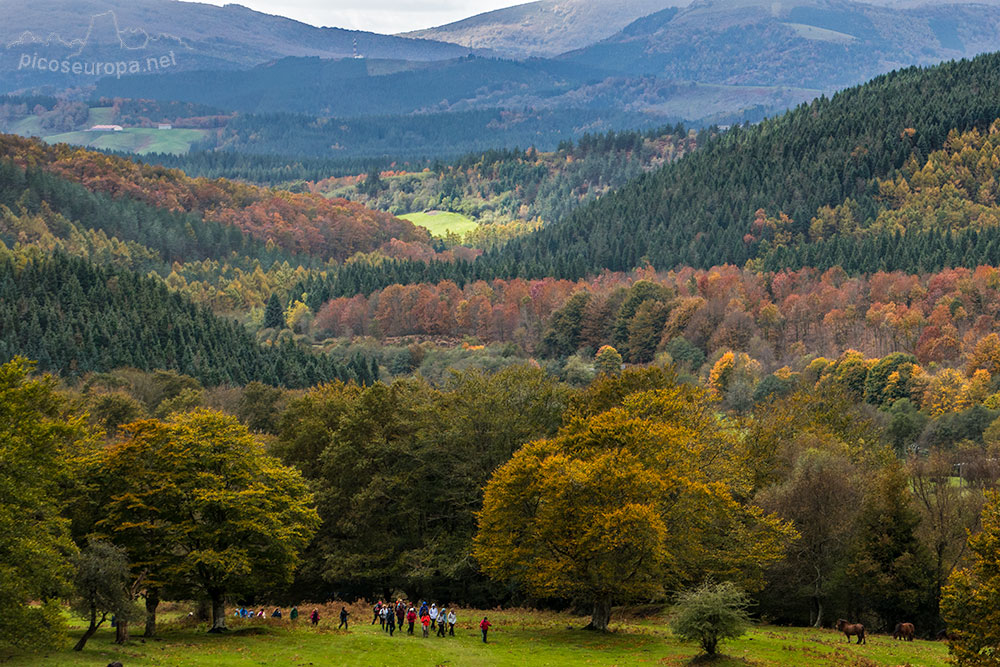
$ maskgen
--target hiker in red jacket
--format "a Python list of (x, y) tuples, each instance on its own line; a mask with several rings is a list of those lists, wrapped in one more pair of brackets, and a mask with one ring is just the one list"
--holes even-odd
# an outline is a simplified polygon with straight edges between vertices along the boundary
[(483, 620), (480, 623), (480, 628), (482, 632), (483, 643), (487, 643), (487, 635), (488, 631), (492, 624), (486, 619), (488, 618), (484, 616)]
[(417, 614), (415, 609), (411, 606), (408, 611), (406, 617), (408, 624), (408, 634), (413, 636), (414, 632), (414, 625), (417, 618)]
[(431, 621), (429, 614), (425, 614), (420, 618), (423, 630), (423, 637), (426, 638), (428, 637), (428, 632)]

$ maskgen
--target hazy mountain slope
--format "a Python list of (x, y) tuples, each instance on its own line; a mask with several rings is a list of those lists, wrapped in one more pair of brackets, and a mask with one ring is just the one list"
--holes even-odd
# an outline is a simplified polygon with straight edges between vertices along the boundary
[[(207, 4), (163, 0), (0, 0), (0, 42), (4, 46), (0, 60), (0, 87), (9, 91), (25, 85), (55, 85), (92, 84), (97, 78), (93, 65), (100, 63), (100, 75), (118, 76), (123, 73), (152, 73), (203, 68), (229, 68), (250, 66), (284, 56), (350, 57), (355, 53), (368, 57), (428, 60), (451, 58), (467, 54), (470, 49), (456, 45), (334, 28), (319, 28), (279, 16), (260, 13), (235, 4), (222, 7)], [(55, 73), (48, 68), (52, 60), (59, 64)], [(125, 72), (116, 69), (119, 62), (127, 63)], [(104, 72), (104, 63), (111, 63), (111, 72)], [(79, 71), (73, 72), (73, 63), (80, 63)], [(46, 59), (43, 67), (39, 65), (38, 58)], [(61, 63), (69, 63), (64, 72)]]
[(480, 14), (457, 22), (428, 29), (404, 33), (403, 36), (439, 40), (476, 48), (489, 49), (501, 54), (516, 57), (536, 56), (547, 57), (583, 47), (610, 36), (634, 20), (669, 7), (684, 7), (692, 0), (542, 0)]
[(969, 57), (995, 48), (1000, 41), (1000, 6), (981, 4), (928, 5), (906, 9), (841, 0), (702, 0), (678, 11), (669, 9), (641, 18), (608, 39), (564, 56), (568, 61), (609, 70), (709, 83), (751, 85), (787, 85), (829, 89), (850, 85), (895, 68), (915, 64), (931, 64), (952, 58)]

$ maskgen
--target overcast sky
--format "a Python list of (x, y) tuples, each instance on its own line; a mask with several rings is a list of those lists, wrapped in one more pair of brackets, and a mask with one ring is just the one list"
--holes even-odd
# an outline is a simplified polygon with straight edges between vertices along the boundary
[(436, 26), (462, 19), (480, 13), (525, 2), (530, 0), (305, 0), (200, 0), (212, 4), (221, 5), (234, 2), (258, 11), (285, 16), (314, 25), (347, 28), (390, 34)]

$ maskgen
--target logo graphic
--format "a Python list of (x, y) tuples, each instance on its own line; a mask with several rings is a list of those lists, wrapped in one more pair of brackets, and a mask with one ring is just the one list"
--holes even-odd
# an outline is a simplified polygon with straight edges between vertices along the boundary
[(116, 14), (111, 10), (91, 16), (87, 30), (82, 37), (67, 39), (55, 31), (43, 39), (28, 29), (6, 45), (8, 53), (14, 52), (17, 60), (16, 70), (28, 73), (42, 73), (94, 77), (114, 76), (118, 78), (127, 74), (155, 73), (177, 67), (177, 52), (191, 48), (179, 37), (163, 33), (153, 36), (141, 28), (121, 28)]

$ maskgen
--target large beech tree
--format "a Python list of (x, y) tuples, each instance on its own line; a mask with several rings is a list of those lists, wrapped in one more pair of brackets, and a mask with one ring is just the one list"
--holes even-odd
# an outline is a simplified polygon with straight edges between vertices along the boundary
[(127, 438), (101, 452), (97, 461), (99, 497), (107, 497), (97, 529), (128, 550), (134, 566), (146, 571), (154, 602), (158, 587), (167, 585), (211, 598), (213, 618), (211, 631), (225, 630), (225, 595), (248, 590), (260, 591), (290, 581), (302, 551), (318, 528), (319, 520), (301, 474), (266, 454), (263, 447), (235, 418), (216, 412), (203, 410), (173, 415), (170, 421), (144, 420), (126, 426)]
[[(755, 589), (762, 585), (762, 568), (780, 557), (794, 530), (788, 525), (739, 500), (742, 489), (734, 473), (740, 444), (718, 425), (703, 391), (671, 382), (664, 388), (627, 395), (619, 406), (586, 418), (574, 418), (555, 438), (529, 443), (494, 474), (486, 489), (474, 554), (489, 577), (517, 583), (533, 595), (576, 600), (593, 605), (590, 629), (607, 630), (613, 603), (653, 598), (711, 575)], [(628, 377), (618, 381), (624, 386), (633, 381)]]

